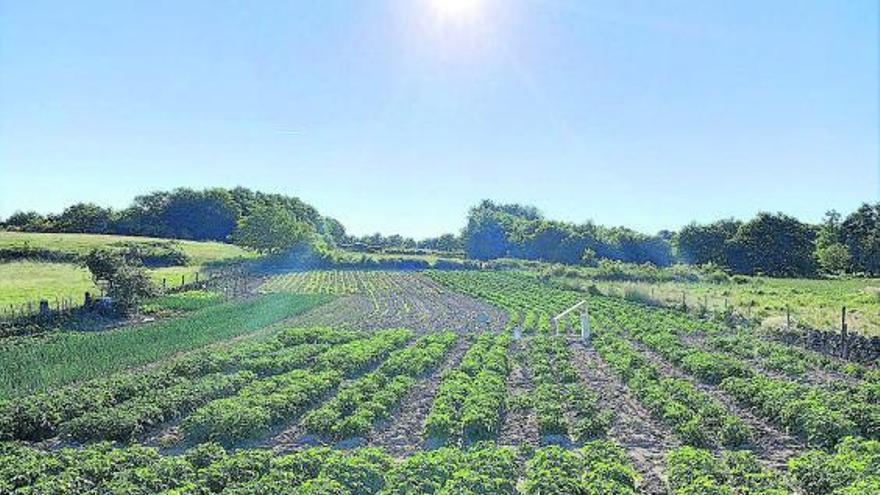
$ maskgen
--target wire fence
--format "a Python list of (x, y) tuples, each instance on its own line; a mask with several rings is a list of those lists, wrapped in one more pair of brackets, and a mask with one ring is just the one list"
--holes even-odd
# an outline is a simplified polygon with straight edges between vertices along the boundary
[(750, 300), (744, 303), (728, 297), (705, 294), (695, 295), (683, 290), (658, 290), (654, 288), (624, 284), (606, 285), (596, 287), (604, 295), (671, 309), (682, 310), (702, 318), (713, 319), (737, 325), (744, 324), (757, 326), (773, 337), (783, 341), (844, 358), (873, 363), (880, 359), (880, 338), (877, 334), (879, 326), (866, 317), (863, 310), (853, 310), (842, 305), (838, 307), (806, 307), (782, 301), (769, 307)]

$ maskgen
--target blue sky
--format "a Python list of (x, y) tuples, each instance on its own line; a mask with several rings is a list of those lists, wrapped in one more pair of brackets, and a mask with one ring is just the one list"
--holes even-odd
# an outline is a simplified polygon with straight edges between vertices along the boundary
[(359, 235), (378, 231), (422, 237), (460, 229), (468, 208), (483, 198), (534, 204), (552, 218), (630, 226), (647, 232), (730, 216), (746, 218), (758, 211), (781, 211), (815, 222), (831, 207), (847, 213), (864, 201), (878, 201), (878, 9), (876, 0), (772, 1), (471, 0), (458, 14), (432, 0), (294, 1), (0, 1), (0, 217), (22, 208), (54, 212), (80, 199), (121, 208), (136, 194), (176, 187), (243, 186), (299, 196)]

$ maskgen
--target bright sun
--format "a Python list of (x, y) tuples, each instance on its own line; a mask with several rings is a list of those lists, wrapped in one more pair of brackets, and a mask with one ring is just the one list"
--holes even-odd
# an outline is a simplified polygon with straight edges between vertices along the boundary
[(429, 0), (429, 2), (439, 18), (445, 21), (458, 22), (474, 20), (479, 14), (482, 6), (483, 0)]

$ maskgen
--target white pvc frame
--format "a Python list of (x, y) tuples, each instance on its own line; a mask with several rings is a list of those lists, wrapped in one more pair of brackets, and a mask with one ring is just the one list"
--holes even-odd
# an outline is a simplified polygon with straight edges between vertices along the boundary
[(591, 335), (591, 331), (589, 321), (589, 313), (587, 301), (586, 299), (581, 301), (554, 317), (553, 319), (557, 337), (559, 334), (559, 322), (566, 316), (571, 313), (580, 309), (581, 331), (581, 338), (586, 341), (590, 339)]

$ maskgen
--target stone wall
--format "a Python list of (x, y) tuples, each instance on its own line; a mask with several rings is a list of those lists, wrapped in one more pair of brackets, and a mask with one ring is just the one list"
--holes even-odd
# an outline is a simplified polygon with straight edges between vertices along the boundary
[[(840, 357), (844, 355), (843, 342), (840, 333), (834, 332), (814, 330), (805, 330), (793, 331), (781, 329), (776, 333), (780, 339), (786, 343), (803, 346), (809, 349)], [(846, 340), (848, 351), (848, 359), (865, 364), (877, 364), (880, 359), (880, 337), (867, 337), (859, 334), (849, 333)]]

